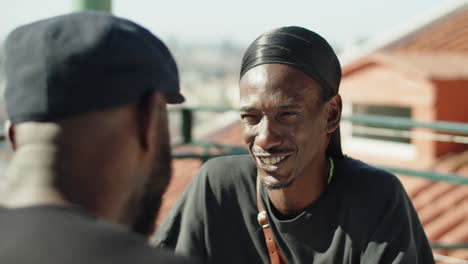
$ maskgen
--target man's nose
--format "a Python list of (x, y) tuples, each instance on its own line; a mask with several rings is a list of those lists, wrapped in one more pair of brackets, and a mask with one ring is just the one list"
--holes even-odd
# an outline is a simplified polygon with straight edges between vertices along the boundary
[(283, 140), (279, 132), (277, 127), (275, 126), (274, 121), (269, 120), (268, 118), (264, 117), (260, 122), (258, 125), (258, 132), (255, 138), (255, 145), (265, 150), (268, 150), (281, 145)]

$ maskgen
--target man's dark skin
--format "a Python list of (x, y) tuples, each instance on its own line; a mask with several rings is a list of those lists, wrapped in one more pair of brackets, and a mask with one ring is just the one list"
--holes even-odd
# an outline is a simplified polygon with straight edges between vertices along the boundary
[[(244, 130), (244, 139), (248, 146), (249, 151), (257, 166), (258, 175), (267, 188), (270, 200), (278, 212), (285, 218), (291, 218), (301, 213), (303, 209), (317, 200), (324, 190), (330, 166), (325, 154), (330, 138), (330, 134), (336, 130), (339, 124), (342, 104), (340, 96), (336, 95), (326, 102), (322, 102), (320, 87), (316, 82), (300, 70), (283, 64), (263, 64), (250, 69), (242, 78), (240, 82), (240, 113)], [(282, 159), (275, 165), (265, 164), (264, 158), (270, 158), (269, 163)]]
[(414, 208), (398, 178), (390, 173), (344, 155), (341, 149), (339, 130), (342, 102), (338, 92), (341, 79), (341, 69), (338, 59), (326, 40), (314, 32), (300, 27), (293, 26), (277, 28), (261, 35), (246, 49), (240, 69), (240, 114), (244, 139), (251, 156), (239, 155), (215, 158), (206, 162), (160, 226), (152, 242), (158, 247), (170, 249), (183, 255), (197, 257), (208, 263), (389, 263), (434, 263), (430, 247)]
[(10, 208), (17, 208), (46, 205), (66, 205), (77, 204), (94, 215), (111, 222), (128, 225), (135, 231), (146, 235), (152, 232), (154, 217), (157, 213), (160, 202), (160, 197), (170, 178), (170, 163), (169, 140), (166, 112), (166, 99), (160, 92), (154, 92), (139, 101), (107, 110), (82, 114), (54, 122), (23, 122), (6, 128), (12, 146), (15, 153), (9, 170), (0, 183), (0, 205)]
[(76, 264), (173, 263), (193, 263), (188, 259), (150, 246), (146, 238), (154, 232), (154, 222), (161, 203), (161, 197), (170, 179), (171, 156), (166, 103), (176, 104), (183, 102), (184, 98), (180, 91), (178, 70), (175, 61), (165, 44), (147, 29), (129, 20), (98, 11), (83, 11), (48, 18), (19, 26), (10, 33), (5, 41), (5, 80), (4, 99), (8, 120), (4, 131), (14, 152), (6, 173), (0, 176), (0, 232), (3, 238), (0, 244), (0, 260), (1, 264), (60, 263)]

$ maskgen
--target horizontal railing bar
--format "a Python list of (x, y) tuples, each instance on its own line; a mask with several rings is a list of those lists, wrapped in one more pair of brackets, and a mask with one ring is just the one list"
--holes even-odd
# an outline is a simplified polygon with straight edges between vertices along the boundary
[(211, 154), (200, 154), (192, 153), (188, 153), (186, 154), (174, 154), (171, 156), (175, 159), (209, 159), (217, 157), (233, 155), (230, 153)]
[[(401, 168), (389, 167), (377, 166), (390, 172), (403, 175), (412, 176), (423, 178), (434, 181), (445, 182), (458, 185), (468, 185), (468, 177), (463, 177), (457, 174), (450, 174), (434, 172), (434, 171), (417, 170)], [(173, 157), (177, 159), (192, 158), (207, 159), (220, 156), (232, 155), (234, 153), (227, 151), (229, 152), (218, 154), (212, 154), (208, 153), (200, 154), (193, 153), (181, 154), (174, 154)]]
[(390, 128), (371, 127), (362, 125), (357, 125), (352, 128), (353, 133), (358, 133), (367, 136), (383, 136), (399, 138), (406, 139), (422, 139), (443, 142), (452, 142), (462, 144), (468, 144), (468, 136), (458, 136), (431, 132), (421, 131), (405, 130)]
[(468, 249), (468, 243), (447, 244), (445, 244), (432, 242), (430, 245), (432, 249), (452, 250), (459, 249)]
[(386, 167), (378, 166), (381, 168), (390, 172), (409, 176), (413, 176), (428, 179), (434, 181), (441, 181), (450, 183), (458, 185), (468, 185), (468, 177), (463, 177), (457, 174), (451, 173), (448, 174), (444, 173), (440, 173), (432, 171), (417, 170), (401, 168), (390, 167)]
[(353, 115), (349, 116), (343, 116), (341, 120), (350, 121), (359, 124), (371, 125), (375, 126), (384, 127), (396, 128), (403, 129), (410, 129), (418, 127), (431, 129), (444, 132), (458, 133), (463, 134), (468, 134), (468, 123), (453, 122), (443, 121), (425, 122), (419, 121), (415, 121), (409, 118), (393, 117), (378, 115)]
[(221, 112), (236, 111), (240, 111), (236, 108), (221, 106), (184, 106), (182, 107), (175, 107), (169, 108), (169, 112), (178, 112), (184, 110), (188, 110), (196, 112)]
[[(419, 127), (431, 129), (443, 132), (447, 132), (464, 134), (468, 134), (468, 123), (444, 121), (425, 122), (419, 121), (415, 121), (409, 118), (397, 117), (393, 117), (382, 115), (363, 115), (352, 115), (342, 116), (342, 120), (360, 124), (370, 125), (383, 127), (405, 129), (410, 129)], [(187, 106), (185, 107), (176, 107), (169, 110), (171, 112), (184, 110), (185, 109), (197, 112), (200, 111), (213, 112), (239, 111), (236, 108), (220, 106)]]

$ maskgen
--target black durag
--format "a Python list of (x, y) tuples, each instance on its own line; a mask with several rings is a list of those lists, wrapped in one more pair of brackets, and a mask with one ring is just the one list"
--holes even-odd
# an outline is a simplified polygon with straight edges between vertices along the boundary
[[(321, 102), (323, 103), (327, 101), (335, 95), (337, 95), (341, 79), (341, 67), (337, 57), (332, 48), (325, 39), (316, 33), (304, 28), (295, 26), (276, 29), (263, 34), (254, 41), (248, 48), (243, 57), (241, 68), (240, 79), (250, 69), (259, 65), (266, 64), (285, 64), (297, 68), (306, 74), (318, 83), (321, 88)], [(331, 135), (330, 142), (327, 149), (327, 154), (333, 158), (343, 158), (341, 146), (340, 131), (339, 126)]]

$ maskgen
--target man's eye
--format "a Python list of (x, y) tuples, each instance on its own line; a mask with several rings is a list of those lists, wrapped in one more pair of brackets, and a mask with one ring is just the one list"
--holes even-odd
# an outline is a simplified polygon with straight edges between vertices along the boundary
[(284, 117), (293, 117), (298, 115), (298, 113), (294, 112), (285, 112), (281, 113), (281, 116)]
[(280, 115), (280, 120), (285, 121), (292, 120), (296, 119), (299, 115), (297, 112), (293, 112), (287, 111), (289, 112), (282, 112)]
[(241, 118), (243, 121), (243, 122), (250, 123), (257, 123), (258, 121), (258, 117), (255, 115), (247, 114), (243, 114), (242, 113)]

